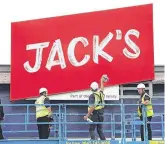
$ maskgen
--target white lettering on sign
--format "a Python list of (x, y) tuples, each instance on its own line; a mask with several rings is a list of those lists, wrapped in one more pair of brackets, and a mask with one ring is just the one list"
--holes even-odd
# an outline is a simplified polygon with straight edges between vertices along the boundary
[[(66, 65), (63, 52), (61, 44), (61, 42), (59, 39), (54, 42), (51, 50), (47, 61), (46, 68), (49, 70), (51, 70), (52, 66), (59, 65), (60, 65), (63, 70), (66, 66)], [(56, 54), (57, 52), (59, 60), (54, 60)]]
[(90, 56), (89, 55), (85, 55), (83, 60), (80, 62), (77, 61), (75, 57), (75, 47), (78, 42), (82, 42), (85, 48), (88, 44), (88, 40), (86, 38), (82, 37), (77, 37), (79, 38), (74, 38), (70, 43), (68, 47), (68, 58), (72, 65), (77, 67), (80, 66), (81, 66), (87, 63), (90, 58)]
[(40, 68), (42, 60), (42, 54), (43, 48), (47, 48), (49, 46), (49, 42), (42, 42), (44, 43), (30, 44), (26, 46), (26, 50), (31, 50), (36, 49), (36, 59), (35, 64), (33, 68), (29, 65), (29, 61), (25, 62), (24, 65), (25, 70), (29, 72), (29, 73), (33, 73), (38, 71)]
[(94, 62), (98, 64), (98, 57), (99, 55), (103, 57), (105, 59), (110, 62), (113, 60), (113, 57), (103, 51), (104, 47), (112, 40), (113, 36), (112, 32), (111, 34), (110, 32), (99, 45), (99, 36), (94, 36), (93, 41), (93, 58)]
[[(104, 49), (110, 42), (113, 38), (113, 35), (110, 31), (107, 36), (100, 42), (99, 40), (99, 36), (94, 34), (93, 39), (93, 59), (94, 63), (99, 64), (99, 57), (101, 57), (108, 61), (108, 62), (112, 62), (114, 58), (109, 54), (102, 50), (104, 50)], [(57, 39), (53, 44), (52, 48), (51, 48), (47, 62), (45, 67), (50, 71), (53, 66), (60, 65), (61, 69), (67, 68), (65, 59), (61, 41), (60, 39)], [(85, 65), (90, 59), (90, 55), (84, 55), (84, 57), (81, 61), (77, 61), (75, 54), (75, 50), (77, 43), (81, 42), (83, 44), (84, 48), (88, 46), (89, 44), (87, 38), (83, 37), (77, 37), (73, 39), (72, 39), (68, 46), (67, 52), (68, 58), (68, 59), (73, 66), (78, 67)], [(28, 61), (24, 63), (24, 67), (27, 72), (32, 73), (36, 72), (40, 69), (42, 61), (42, 55), (43, 49), (48, 47), (50, 42), (44, 42), (42, 43), (30, 44), (26, 46), (26, 50), (36, 50), (36, 58), (34, 67), (31, 67)], [(138, 30), (132, 29), (126, 33), (124, 38), (127, 45), (132, 49), (134, 53), (130, 52), (128, 48), (124, 48), (123, 51), (124, 56), (125, 56), (130, 59), (135, 59), (139, 57), (140, 53), (140, 48), (131, 40), (129, 36), (132, 35), (137, 37), (138, 39), (140, 34)], [(122, 38), (122, 31), (120, 30), (116, 30), (116, 40), (121, 40)], [(58, 56), (58, 60), (54, 60), (54, 59), (57, 54)]]
[(137, 58), (140, 54), (140, 50), (138, 46), (129, 38), (129, 35), (133, 35), (137, 37), (138, 38), (139, 38), (139, 34), (140, 35), (138, 31), (134, 29), (132, 29), (128, 31), (125, 36), (125, 41), (127, 44), (135, 53), (132, 53), (127, 50), (127, 48), (124, 48), (123, 52), (125, 56), (131, 59), (133, 59)]

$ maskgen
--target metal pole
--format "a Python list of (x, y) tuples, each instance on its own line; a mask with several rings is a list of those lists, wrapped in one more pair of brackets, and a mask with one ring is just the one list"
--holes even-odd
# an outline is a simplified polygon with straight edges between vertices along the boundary
[(59, 103), (59, 122), (58, 120), (59, 124), (59, 143), (61, 143), (61, 105)]
[(153, 95), (153, 85), (152, 81), (149, 81), (149, 95), (152, 99)]
[(27, 125), (29, 122), (29, 105), (27, 105), (27, 112), (26, 116), (27, 114), (26, 121), (26, 132), (27, 130)]
[(123, 85), (120, 85), (120, 93), (122, 99), (123, 97)]
[(112, 128), (112, 140), (115, 140), (115, 118), (113, 117), (115, 117), (113, 113), (112, 115), (112, 123), (113, 121)]
[(65, 127), (64, 131), (65, 135), (64, 138), (67, 139), (67, 126), (66, 121), (67, 123), (67, 117), (66, 119), (67, 115), (67, 112), (66, 105), (64, 105), (64, 122), (65, 120), (64, 129)]
[(148, 135), (147, 121), (147, 113), (145, 105), (142, 105), (142, 111), (143, 123), (144, 137), (144, 141), (147, 143), (145, 144), (149, 144)]
[(125, 128), (125, 108), (123, 103), (123, 99), (121, 99), (121, 106), (120, 104), (121, 108), (121, 122), (122, 120), (121, 125), (121, 131), (122, 129), (121, 134), (121, 138), (122, 144), (126, 144), (126, 136), (125, 131), (126, 133)]

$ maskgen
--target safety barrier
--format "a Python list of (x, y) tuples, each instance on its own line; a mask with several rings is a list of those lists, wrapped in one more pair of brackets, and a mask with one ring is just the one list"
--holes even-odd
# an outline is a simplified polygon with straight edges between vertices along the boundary
[[(27, 112), (21, 113), (7, 113), (5, 119), (8, 119), (8, 122), (5, 120), (2, 122), (2, 126), (4, 125), (7, 127), (15, 126), (16, 127), (21, 126), (21, 131), (20, 129), (16, 130), (8, 129), (10, 130), (5, 130), (3, 131), (4, 135), (8, 133), (20, 133), (20, 134), (24, 133), (26, 134), (26, 138), (25, 140), (19, 139), (21, 140), (10, 140), (12, 139), (6, 140), (2, 140), (0, 141), (2, 144), (5, 143), (18, 143), (16, 144), (23, 143), (31, 144), (34, 143), (44, 143), (51, 144), (56, 143), (79, 144), (81, 143), (86, 144), (93, 142), (98, 142), (98, 141), (84, 140), (70, 140), (68, 135), (72, 133), (76, 133), (87, 134), (89, 133), (88, 129), (82, 130), (84, 129), (73, 130), (75, 129), (69, 129), (67, 128), (71, 126), (74, 127), (74, 125), (83, 125), (83, 128), (85, 125), (94, 124), (99, 124), (93, 122), (91, 123), (83, 120), (83, 116), (87, 113), (70, 113), (66, 110), (68, 110), (67, 106), (76, 106), (74, 107), (83, 106), (87, 106), (87, 104), (49, 104), (53, 107), (57, 107), (58, 108), (53, 115), (55, 121), (48, 124), (53, 124), (53, 128), (51, 129), (51, 133), (53, 136), (48, 140), (40, 140), (37, 138), (33, 139), (27, 138), (29, 133), (34, 133), (37, 135), (38, 131), (36, 127), (37, 123), (35, 119), (35, 112), (30, 112), (30, 107), (35, 107), (35, 105), (33, 104), (12, 104), (14, 105), (9, 104), (5, 104), (2, 106), (7, 107), (17, 107), (22, 108)], [(140, 121), (138, 117), (136, 112), (128, 113), (124, 110), (128, 107), (135, 106), (139, 106), (136, 104), (105, 104), (105, 110), (107, 106), (115, 107), (119, 107), (118, 108), (119, 111), (114, 113), (108, 112), (105, 111), (104, 115), (108, 119), (102, 123), (106, 129), (104, 131), (105, 133), (110, 134), (108, 140), (106, 141), (99, 141), (100, 142), (98, 143), (114, 144), (112, 143), (116, 144), (123, 143), (121, 144), (132, 143), (149, 143), (147, 135), (147, 129), (145, 129), (144, 130), (145, 138), (145, 142), (137, 141), (137, 134), (141, 130), (137, 130), (136, 126), (140, 125), (144, 125), (145, 128), (146, 128), (146, 124), (147, 122), (145, 118), (143, 121)], [(161, 133), (160, 137), (162, 141), (150, 141), (150, 143), (154, 144), (163, 142), (164, 144), (164, 113), (155, 113), (155, 116), (160, 117), (161, 120), (156, 122), (151, 122), (151, 124), (157, 124), (161, 125), (161, 129), (157, 130), (151, 130), (156, 132), (160, 131)], [(24, 117), (24, 120), (22, 121), (15, 122), (16, 120), (13, 121), (12, 117), (15, 117), (13, 116), (20, 117), (20, 116)], [(80, 120), (76, 122), (74, 118), (73, 121), (69, 121), (68, 118), (69, 116), (74, 117), (74, 116), (78, 116)], [(153, 104), (159, 106), (164, 106), (164, 104)], [(131, 138), (131, 141), (127, 141), (128, 137)], [(143, 110), (143, 115), (145, 115), (145, 110)], [(30, 129), (29, 126), (33, 126)], [(43, 124), (47, 124), (49, 123), (45, 123)]]

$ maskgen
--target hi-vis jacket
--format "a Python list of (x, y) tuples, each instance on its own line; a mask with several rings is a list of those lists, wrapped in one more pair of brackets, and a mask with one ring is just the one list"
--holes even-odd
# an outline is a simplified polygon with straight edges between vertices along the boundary
[(46, 97), (45, 96), (41, 96), (36, 100), (35, 104), (37, 104), (36, 107), (36, 119), (40, 117), (44, 117), (45, 116), (50, 115), (50, 113), (46, 107), (44, 105), (44, 101)]
[[(104, 94), (103, 93), (98, 91), (99, 92), (95, 92), (93, 93), (95, 97), (95, 101), (94, 106), (95, 104), (95, 110), (99, 110), (104, 108), (104, 103), (105, 105), (104, 98)], [(89, 107), (88, 110), (90, 107), (89, 105)]]
[[(152, 116), (154, 115), (153, 108), (151, 100), (151, 97), (148, 105), (146, 105), (146, 113), (147, 117)], [(142, 96), (142, 97), (141, 99), (143, 104), (144, 100), (144, 99), (147, 94), (148, 97), (148, 94), (146, 93)], [(138, 105), (138, 115), (141, 116), (142, 114), (140, 110), (140, 108)]]

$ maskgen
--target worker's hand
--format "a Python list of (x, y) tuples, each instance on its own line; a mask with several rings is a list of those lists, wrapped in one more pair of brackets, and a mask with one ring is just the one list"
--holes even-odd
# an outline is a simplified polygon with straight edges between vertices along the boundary
[(84, 116), (84, 120), (87, 120), (88, 118), (88, 116)]
[(50, 117), (50, 121), (53, 122), (54, 121), (53, 117)]
[(48, 117), (50, 122), (53, 122), (54, 120), (52, 116), (50, 117)]
[(144, 105), (148, 105), (149, 101), (147, 101), (147, 100), (142, 103)]
[(109, 79), (107, 75), (105, 73), (103, 76), (102, 74), (101, 81), (103, 82), (107, 82)]
[(141, 102), (141, 106), (146, 106), (144, 105), (146, 104)]

